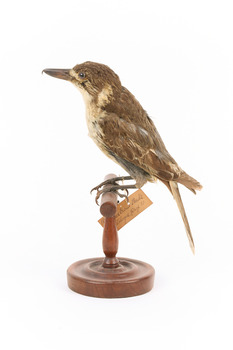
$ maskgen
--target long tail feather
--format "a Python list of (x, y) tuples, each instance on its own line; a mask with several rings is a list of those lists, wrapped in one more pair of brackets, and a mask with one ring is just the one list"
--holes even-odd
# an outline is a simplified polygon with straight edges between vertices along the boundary
[(176, 182), (171, 181), (169, 182), (174, 199), (175, 199), (180, 212), (185, 226), (186, 231), (189, 241), (190, 247), (193, 253), (194, 254), (195, 254), (195, 250), (194, 241), (192, 236), (191, 231), (188, 220), (186, 214), (183, 204), (180, 194), (179, 190), (178, 185)]

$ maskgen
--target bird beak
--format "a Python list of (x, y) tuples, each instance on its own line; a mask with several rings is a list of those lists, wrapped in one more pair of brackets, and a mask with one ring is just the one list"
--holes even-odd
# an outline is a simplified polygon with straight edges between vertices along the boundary
[(41, 72), (44, 73), (45, 73), (53, 77), (69, 81), (71, 81), (71, 77), (69, 73), (70, 71), (70, 69), (45, 69)]

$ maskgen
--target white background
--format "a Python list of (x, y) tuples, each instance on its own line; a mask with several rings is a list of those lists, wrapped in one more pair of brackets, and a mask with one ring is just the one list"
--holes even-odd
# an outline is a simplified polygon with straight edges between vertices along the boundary
[[(3, 350), (14, 349), (54, 350), (65, 349), (190, 349), (232, 349), (233, 297), (232, 217), (233, 85), (233, 17), (231, 1), (83, 1), (22, 1), (5, 1), (0, 10), (1, 41), (0, 70), (1, 98), (0, 147), (0, 235), (1, 303), (0, 308), (1, 330), (0, 345)], [(87, 60), (108, 64), (120, 77), (122, 82), (137, 98), (153, 119), (170, 153), (184, 169), (203, 184), (203, 191), (195, 196), (185, 188), (181, 190), (196, 244), (196, 256), (192, 256), (176, 204), (163, 184), (148, 184), (143, 188), (154, 204), (119, 232), (120, 242), (119, 255), (142, 260), (152, 264), (156, 270), (155, 286), (152, 292), (135, 298), (107, 300), (86, 297), (71, 292), (66, 285), (66, 268), (76, 260), (102, 255), (101, 242), (102, 230), (98, 223), (99, 210), (89, 192), (108, 173), (124, 174), (123, 170), (104, 156), (87, 135), (84, 105), (81, 95), (71, 84), (40, 74), (43, 68), (68, 68)]]

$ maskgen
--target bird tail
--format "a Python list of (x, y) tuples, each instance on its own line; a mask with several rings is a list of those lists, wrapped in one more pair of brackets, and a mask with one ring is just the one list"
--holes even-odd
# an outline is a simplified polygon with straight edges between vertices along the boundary
[(186, 231), (189, 241), (190, 247), (194, 255), (195, 253), (195, 249), (194, 242), (189, 224), (183, 204), (177, 183), (173, 181), (169, 181), (169, 182), (174, 199), (175, 199), (180, 212), (185, 226)]
[(176, 180), (179, 184), (180, 183), (185, 186), (195, 194), (196, 194), (196, 190), (200, 190), (202, 189), (202, 185), (196, 180), (192, 177), (183, 171)]

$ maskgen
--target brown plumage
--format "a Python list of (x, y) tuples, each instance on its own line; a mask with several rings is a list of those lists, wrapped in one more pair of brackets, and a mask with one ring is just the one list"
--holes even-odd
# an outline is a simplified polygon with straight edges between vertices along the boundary
[(177, 183), (182, 184), (193, 192), (202, 188), (199, 182), (184, 172), (168, 152), (153, 122), (137, 100), (126, 88), (122, 86), (119, 77), (107, 66), (102, 64), (91, 62), (85, 62), (85, 63), (77, 65), (72, 69), (45, 69), (44, 72), (52, 76), (70, 81), (78, 88), (83, 95), (86, 107), (86, 117), (89, 135), (97, 145), (105, 154), (123, 167), (136, 182), (136, 187), (141, 188), (147, 181), (154, 182), (157, 178), (164, 183), (170, 191), (176, 201), (184, 222), (190, 245), (194, 253), (194, 244), (186, 213), (180, 195)]

